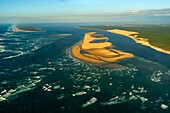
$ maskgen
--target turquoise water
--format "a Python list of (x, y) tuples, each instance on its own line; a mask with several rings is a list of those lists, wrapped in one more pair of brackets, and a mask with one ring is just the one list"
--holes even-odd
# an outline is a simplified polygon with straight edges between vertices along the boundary
[[(38, 26), (47, 32), (27, 33), (12, 32), (10, 24), (0, 25), (0, 99), (0, 113), (80, 113), (78, 112), (87, 113), (159, 113), (161, 112), (170, 113), (170, 55), (158, 52), (154, 50), (135, 43), (134, 41), (126, 37), (101, 31), (89, 29), (80, 29), (70, 26), (46, 25)], [(118, 62), (117, 64), (123, 65), (127, 67), (127, 69), (115, 69), (111, 67), (94, 66), (77, 60), (71, 57), (70, 52), (70, 48), (79, 41), (83, 39), (84, 33), (89, 32), (90, 31), (94, 31), (108, 36), (110, 40), (116, 48), (124, 51), (133, 53), (135, 57), (131, 59), (125, 59)], [(59, 37), (58, 34), (63, 34), (72, 34), (72, 36), (63, 37)]]

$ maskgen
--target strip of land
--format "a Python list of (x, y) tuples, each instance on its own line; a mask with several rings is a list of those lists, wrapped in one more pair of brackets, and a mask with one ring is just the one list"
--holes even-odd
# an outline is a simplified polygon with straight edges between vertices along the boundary
[[(97, 34), (94, 32), (88, 32), (90, 33), (86, 33), (84, 37), (84, 40), (80, 42), (74, 46), (72, 47), (71, 52), (72, 56), (77, 59), (82, 61), (87, 62), (91, 64), (100, 65), (116, 62), (123, 59), (129, 58), (133, 58), (134, 56), (133, 54), (125, 52), (123, 52), (119, 50), (113, 49), (113, 47), (112, 43), (108, 42), (106, 42), (109, 38), (102, 36), (104, 35)], [(95, 43), (96, 40), (102, 42)], [(97, 39), (96, 37), (97, 35)]]
[(17, 25), (12, 25), (12, 30), (16, 32), (43, 32), (43, 30), (35, 29), (22, 29), (16, 26)]
[(170, 54), (170, 51), (166, 50), (156, 46), (152, 45), (149, 43), (149, 39), (145, 38), (140, 38), (138, 37), (139, 33), (137, 32), (130, 31), (117, 29), (114, 29), (110, 30), (106, 30), (109, 32), (122, 35), (126, 36), (132, 39), (137, 43), (142, 44), (142, 45), (147, 46), (151, 48), (160, 52), (167, 53), (165, 54)]

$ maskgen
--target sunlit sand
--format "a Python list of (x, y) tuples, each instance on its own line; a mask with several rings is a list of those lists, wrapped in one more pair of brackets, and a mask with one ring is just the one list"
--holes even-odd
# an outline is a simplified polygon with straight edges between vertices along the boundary
[[(88, 32), (90, 33), (86, 33), (84, 37), (84, 40), (80, 42), (76, 45), (72, 47), (71, 52), (73, 57), (75, 57), (75, 58), (89, 63), (94, 64), (100, 65), (109, 63), (116, 62), (119, 60), (127, 58), (131, 58), (135, 56), (134, 55), (130, 53), (123, 52), (119, 50), (113, 49), (113, 46), (111, 42), (105, 42), (109, 40), (109, 38), (107, 37), (102, 36), (104, 35), (97, 34), (94, 32)], [(102, 41), (100, 42), (93, 42), (95, 41)]]
[(114, 29), (110, 30), (106, 30), (109, 32), (122, 35), (126, 36), (132, 39), (137, 43), (139, 43), (145, 46), (147, 46), (151, 48), (160, 52), (167, 53), (165, 54), (170, 54), (170, 51), (166, 50), (163, 49), (150, 44), (148, 39), (146, 38), (138, 38), (139, 33), (137, 32), (130, 31), (117, 29)]
[(81, 49), (80, 45), (77, 45), (73, 47), (71, 51), (73, 56), (74, 57), (80, 60), (86, 61), (86, 62), (94, 64), (105, 64), (105, 62), (100, 60), (96, 57), (93, 55), (91, 55), (91, 57), (86, 56), (88, 55), (84, 55), (80, 53)]

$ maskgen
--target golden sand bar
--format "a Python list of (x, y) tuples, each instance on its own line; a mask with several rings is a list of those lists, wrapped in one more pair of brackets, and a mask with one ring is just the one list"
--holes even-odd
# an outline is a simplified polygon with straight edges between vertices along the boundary
[(14, 25), (12, 27), (13, 31), (20, 32), (43, 32), (41, 30), (37, 31), (39, 30), (25, 30), (21, 29)]
[[(102, 36), (104, 35), (97, 34), (94, 32), (88, 32), (90, 33), (86, 33), (84, 37), (84, 40), (80, 42), (76, 45), (72, 47), (71, 52), (72, 56), (79, 60), (83, 60), (82, 61), (97, 65), (101, 65), (109, 63), (117, 62), (119, 60), (127, 58), (131, 58), (135, 56), (134, 55), (129, 53), (123, 52), (119, 50), (113, 49), (113, 46), (111, 42), (106, 42), (110, 39), (107, 37)], [(96, 40), (100, 40), (102, 42), (95, 43)], [(98, 37), (98, 38), (95, 37), (99, 36)], [(103, 42), (104, 40), (105, 42)]]
[(137, 32), (130, 31), (117, 29), (114, 29), (110, 30), (106, 30), (109, 32), (122, 35), (126, 36), (132, 39), (137, 43), (141, 44), (145, 46), (147, 46), (151, 48), (160, 52), (167, 53), (165, 54), (170, 54), (170, 51), (166, 50), (163, 49), (150, 44), (148, 39), (146, 38), (138, 38), (139, 33)]

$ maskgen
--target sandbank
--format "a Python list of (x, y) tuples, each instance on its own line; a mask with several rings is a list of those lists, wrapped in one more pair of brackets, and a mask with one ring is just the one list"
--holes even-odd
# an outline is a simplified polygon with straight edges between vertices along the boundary
[(73, 57), (79, 60), (80, 60), (93, 64), (97, 64), (102, 65), (100, 64), (105, 64), (106, 62), (99, 60), (98, 59), (98, 58), (93, 55), (89, 56), (91, 57), (87, 56), (87, 55), (88, 54), (84, 55), (80, 53), (81, 49), (80, 45), (76, 45), (71, 49), (71, 53)]
[[(111, 42), (102, 42), (103, 41), (107, 41), (110, 39), (107, 37), (102, 36), (104, 35), (97, 34), (94, 32), (90, 32), (85, 34), (83, 41), (80, 42), (71, 48), (71, 53), (73, 57), (79, 60), (90, 63), (90, 64), (103, 65), (103, 64), (106, 65), (110, 63), (113, 63), (126, 58), (133, 58), (134, 56), (133, 54), (125, 52), (119, 50), (113, 49), (113, 46)], [(100, 41), (102, 41), (97, 43), (92, 42), (96, 40)], [(95, 37), (100, 36), (97, 38)]]

